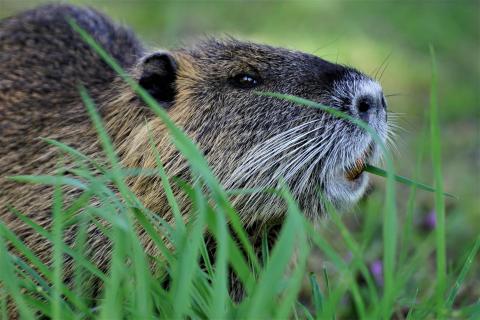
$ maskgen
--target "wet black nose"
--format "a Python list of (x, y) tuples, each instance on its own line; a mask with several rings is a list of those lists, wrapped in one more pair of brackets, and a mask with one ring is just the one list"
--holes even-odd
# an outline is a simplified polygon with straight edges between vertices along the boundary
[(364, 121), (368, 122), (370, 115), (378, 112), (381, 110), (386, 108), (385, 99), (384, 101), (383, 95), (363, 95), (356, 99), (354, 107), (358, 113), (359, 117)]

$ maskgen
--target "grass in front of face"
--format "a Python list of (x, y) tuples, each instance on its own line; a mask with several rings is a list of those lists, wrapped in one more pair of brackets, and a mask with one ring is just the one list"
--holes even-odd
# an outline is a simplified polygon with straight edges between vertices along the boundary
[[(298, 318), (305, 319), (359, 318), (363, 319), (399, 317), (418, 319), (428, 317), (449, 318), (454, 317), (467, 318), (479, 313), (478, 304), (468, 305), (457, 299), (459, 291), (467, 280), (480, 246), (480, 238), (466, 251), (464, 260), (452, 262), (455, 268), (446, 268), (444, 213), (441, 174), (435, 79), (432, 79), (432, 110), (430, 142), (436, 181), (437, 224), (434, 229), (434, 236), (410, 237), (397, 246), (398, 230), (402, 230), (397, 218), (394, 163), (387, 153), (387, 174), (386, 195), (382, 203), (375, 194), (367, 201), (362, 214), (364, 221), (359, 230), (351, 230), (346, 223), (347, 217), (340, 215), (326, 202), (330, 225), (319, 229), (305, 219), (286, 186), (272, 192), (286, 202), (288, 210), (275, 246), (269, 250), (263, 245), (262, 260), (257, 257), (235, 210), (229, 202), (229, 191), (223, 189), (196, 145), (171, 120), (166, 112), (140, 87), (82, 30), (72, 21), (73, 26), (119, 75), (123, 77), (166, 125), (172, 141), (189, 163), (195, 183), (191, 184), (168, 178), (160, 160), (159, 151), (151, 144), (157, 156), (157, 168), (153, 172), (134, 168), (122, 168), (115, 151), (92, 101), (84, 88), (79, 91), (96, 129), (109, 165), (104, 165), (57, 141), (47, 141), (58, 148), (65, 158), (73, 159), (75, 165), (65, 177), (61, 165), (54, 176), (23, 176), (14, 178), (20, 182), (53, 185), (52, 213), (55, 221), (51, 230), (44, 229), (26, 216), (12, 208), (19, 218), (53, 244), (53, 265), (46, 265), (14, 234), (0, 223), (0, 285), (1, 313), (5, 318), (8, 299), (13, 300), (23, 318), (32, 319), (41, 314), (57, 319), (122, 318)], [(126, 182), (128, 175), (157, 174), (160, 178), (175, 220), (167, 221), (149, 211), (129, 188)], [(85, 248), (87, 227), (94, 224), (112, 243), (111, 263), (106, 273), (95, 266)], [(172, 192), (172, 183), (178, 184), (192, 204), (187, 223), (180, 216), (180, 206)], [(245, 298), (239, 303), (233, 302), (228, 292), (230, 271), (234, 273), (245, 289)], [(315, 250), (323, 255), (322, 274), (316, 276), (308, 272), (308, 259)], [(145, 230), (144, 234), (154, 245), (160, 256), (149, 256), (144, 251), (137, 232), (138, 228)], [(75, 245), (69, 246), (62, 240), (63, 231), (71, 225), (78, 225)], [(74, 270), (74, 282), (68, 285), (63, 280), (65, 255), (70, 257)], [(75, 187), (81, 191), (72, 202), (64, 203), (63, 186)], [(217, 243), (215, 258), (210, 257), (204, 239), (207, 231)], [(277, 96), (282, 99), (290, 99), (302, 107), (324, 107), (313, 102), (296, 97)], [(407, 216), (413, 216), (418, 183), (413, 184)], [(100, 297), (92, 296), (88, 280), (94, 278), (102, 287)], [(430, 282), (429, 258), (435, 252), (436, 281)], [(403, 228), (412, 232), (418, 229), (411, 218)], [(299, 296), (305, 286), (311, 292), (306, 299)], [(7, 245), (14, 247), (20, 256), (6, 250)], [(334, 240), (325, 235), (333, 232), (338, 235)], [(372, 256), (377, 257), (376, 268), (372, 268)], [(238, 192), (263, 192), (256, 190), (234, 190)], [(294, 255), (296, 259), (295, 267), (290, 264)], [(345, 257), (344, 252), (351, 252), (351, 258)]]

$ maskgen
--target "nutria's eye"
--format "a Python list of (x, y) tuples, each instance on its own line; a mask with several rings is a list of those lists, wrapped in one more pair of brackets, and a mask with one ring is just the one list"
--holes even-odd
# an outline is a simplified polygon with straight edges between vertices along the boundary
[(239, 74), (232, 78), (231, 77), (231, 81), (232, 85), (238, 88), (244, 89), (248, 89), (253, 88), (259, 85), (260, 81), (259, 77), (247, 74)]

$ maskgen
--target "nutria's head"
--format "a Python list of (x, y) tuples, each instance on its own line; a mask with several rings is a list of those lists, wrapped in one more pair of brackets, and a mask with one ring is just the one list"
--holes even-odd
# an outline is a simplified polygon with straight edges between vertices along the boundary
[[(345, 120), (338, 119), (323, 111), (275, 98), (258, 95), (259, 91), (284, 93), (298, 96), (330, 106), (363, 120), (376, 130), (383, 140), (387, 134), (387, 116), (385, 99), (380, 86), (376, 81), (354, 69), (329, 62), (310, 54), (235, 40), (208, 40), (190, 48), (169, 52), (156, 52), (144, 58), (135, 71), (141, 85), (163, 104), (171, 116), (201, 148), (214, 172), (226, 188), (276, 187), (281, 180), (285, 181), (306, 214), (312, 217), (319, 216), (322, 211), (319, 191), (339, 207), (347, 207), (357, 201), (365, 191), (369, 177), (363, 172), (364, 163), (376, 161), (380, 150), (368, 133)], [(132, 132), (134, 138), (124, 145), (130, 165), (155, 166), (146, 137), (147, 127), (152, 131), (166, 166), (173, 174), (182, 175), (187, 167), (169, 145), (161, 120), (153, 119)], [(234, 202), (246, 222), (277, 217), (285, 211), (281, 200), (267, 192), (236, 198)], [(134, 188), (154, 207), (162, 205), (154, 199), (161, 198), (161, 184), (150, 180), (139, 180)]]

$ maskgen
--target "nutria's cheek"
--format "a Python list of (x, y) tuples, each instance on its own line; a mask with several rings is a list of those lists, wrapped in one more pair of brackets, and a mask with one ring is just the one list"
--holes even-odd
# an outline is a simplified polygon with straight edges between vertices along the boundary
[(368, 175), (364, 171), (357, 178), (353, 180), (348, 179), (343, 176), (338, 176), (327, 183), (325, 189), (325, 193), (329, 201), (334, 204), (337, 209), (344, 209), (348, 208), (352, 206), (364, 195), (367, 188), (369, 179)]

